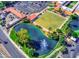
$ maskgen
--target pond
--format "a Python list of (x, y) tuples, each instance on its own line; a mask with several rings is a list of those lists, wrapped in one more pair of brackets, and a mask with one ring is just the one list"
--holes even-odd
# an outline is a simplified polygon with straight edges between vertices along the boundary
[[(56, 41), (52, 39), (52, 40), (47, 38), (41, 30), (35, 26), (31, 24), (22, 23), (17, 25), (14, 27), (14, 28), (17, 33), (21, 28), (26, 29), (27, 29), (31, 38), (31, 40), (35, 40), (33, 41), (38, 42), (39, 41), (40, 42), (40, 49), (36, 50), (36, 52), (40, 55), (46, 54), (52, 50), (56, 45), (57, 41)], [(37, 46), (39, 45), (39, 44), (34, 45)]]
[(79, 20), (74, 20), (72, 21), (71, 21), (69, 25), (72, 30), (78, 30), (79, 28)]

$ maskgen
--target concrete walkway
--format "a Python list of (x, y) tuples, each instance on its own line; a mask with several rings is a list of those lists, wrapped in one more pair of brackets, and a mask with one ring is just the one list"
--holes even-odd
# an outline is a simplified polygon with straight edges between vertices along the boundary
[(62, 49), (63, 46), (60, 47), (54, 50), (51, 54), (46, 57), (46, 58), (50, 58), (51, 57), (57, 52), (61, 49)]

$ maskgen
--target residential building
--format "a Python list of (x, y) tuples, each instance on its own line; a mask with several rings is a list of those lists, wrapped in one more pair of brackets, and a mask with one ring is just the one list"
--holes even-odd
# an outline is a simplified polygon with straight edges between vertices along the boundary
[(55, 9), (58, 10), (59, 10), (60, 7), (64, 13), (68, 15), (72, 15), (70, 14), (75, 13), (75, 9), (78, 7), (79, 3), (78, 1), (60, 1), (59, 3), (59, 0), (56, 4), (56, 5)]

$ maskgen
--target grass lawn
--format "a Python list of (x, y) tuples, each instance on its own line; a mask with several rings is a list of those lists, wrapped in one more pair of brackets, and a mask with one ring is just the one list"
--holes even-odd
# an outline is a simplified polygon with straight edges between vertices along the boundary
[(66, 7), (72, 8), (77, 2), (78, 1), (73, 1)]
[(17, 43), (18, 43), (18, 38), (14, 29), (13, 28), (10, 34), (10, 36), (13, 40), (14, 41)]
[(51, 3), (47, 5), (50, 7), (54, 7), (54, 3)]
[[(17, 45), (20, 45), (18, 41), (19, 39), (19, 37), (17, 36), (15, 31), (14, 28), (11, 30), (10, 37)], [(27, 48), (24, 44), (24, 46), (21, 46), (23, 51), (27, 54), (28, 54), (29, 57), (31, 57), (31, 51), (32, 53), (31, 49)]]
[(49, 11), (51, 11), (55, 8), (49, 7), (51, 8), (48, 8)]
[(70, 30), (69, 26), (68, 25), (72, 20), (70, 17), (69, 19), (64, 25), (61, 29), (64, 34), (66, 35)]
[(61, 17), (55, 14), (48, 11), (45, 12), (45, 13), (40, 16), (40, 18), (39, 18), (35, 21), (38, 25), (42, 26), (47, 29), (49, 30), (50, 27), (51, 29), (51, 31), (55, 31), (56, 29), (60, 27), (65, 20), (66, 19), (64, 19)]
[(0, 4), (0, 9), (4, 8), (5, 6), (1, 1)]

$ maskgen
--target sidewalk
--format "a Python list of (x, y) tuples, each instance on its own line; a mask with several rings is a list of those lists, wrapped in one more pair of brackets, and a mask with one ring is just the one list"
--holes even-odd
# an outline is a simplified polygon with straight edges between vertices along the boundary
[(63, 46), (60, 47), (54, 50), (51, 54), (46, 57), (46, 58), (50, 58), (52, 56), (61, 49), (62, 49)]

